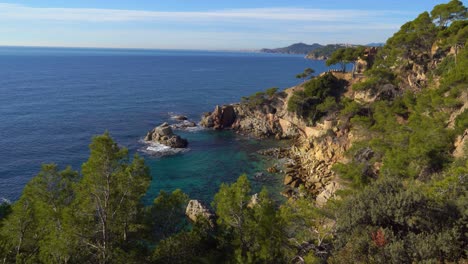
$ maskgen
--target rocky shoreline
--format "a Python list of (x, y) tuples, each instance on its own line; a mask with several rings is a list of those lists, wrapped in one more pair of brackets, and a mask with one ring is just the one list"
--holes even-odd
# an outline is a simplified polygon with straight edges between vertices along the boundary
[(203, 114), (200, 125), (204, 127), (219, 130), (227, 129), (232, 130), (239, 134), (259, 138), (292, 139), (293, 145), (287, 148), (275, 148), (263, 150), (258, 153), (276, 159), (276, 164), (267, 171), (283, 173), (285, 189), (281, 194), (289, 198), (299, 197), (301, 186), (316, 198), (317, 205), (324, 205), (327, 200), (335, 195), (336, 191), (343, 187), (332, 168), (334, 164), (340, 162), (347, 163), (344, 154), (356, 138), (340, 120), (326, 120), (313, 126), (308, 126), (304, 121), (289, 113), (286, 109), (288, 99), (294, 90), (303, 89), (300, 85), (276, 94), (265, 103), (254, 106), (244, 103), (216, 106), (213, 112)]
[[(287, 147), (272, 148), (259, 151), (259, 154), (272, 158), (275, 163), (264, 172), (282, 174), (285, 187), (281, 194), (286, 197), (294, 198), (301, 196), (301, 191), (305, 190), (315, 197), (317, 205), (323, 205), (339, 190), (343, 188), (342, 184), (333, 169), (334, 164), (348, 162), (344, 154), (351, 146), (353, 142), (364, 139), (355, 130), (351, 131), (347, 125), (347, 120), (341, 120), (337, 118), (328, 118), (311, 126), (305, 121), (287, 111), (287, 102), (292, 93), (303, 88), (302, 86), (296, 86), (274, 94), (257, 105), (246, 102), (216, 106), (212, 112), (204, 113), (198, 125), (206, 129), (223, 130), (231, 130), (241, 135), (262, 139), (271, 138), (278, 140), (289, 139), (292, 143)], [(173, 133), (173, 129), (189, 129), (197, 127), (196, 123), (188, 120), (185, 116), (175, 116), (171, 119), (179, 122), (171, 125), (165, 123), (148, 132), (144, 141), (165, 145), (172, 150), (185, 149), (189, 143), (184, 139)]]

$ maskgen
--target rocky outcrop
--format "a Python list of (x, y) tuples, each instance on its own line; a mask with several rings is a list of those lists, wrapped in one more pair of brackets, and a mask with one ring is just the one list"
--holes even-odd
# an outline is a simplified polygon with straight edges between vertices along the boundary
[(215, 217), (214, 213), (213, 213), (204, 205), (199, 201), (197, 200), (190, 200), (186, 208), (186, 215), (191, 221), (196, 222), (202, 218), (204, 218), (211, 224), (209, 225), (214, 226), (215, 220), (214, 222)]
[[(277, 95), (262, 105), (235, 104), (224, 106), (217, 106), (214, 112), (204, 115), (201, 124), (206, 127), (221, 129), (231, 129), (241, 134), (253, 136), (260, 138), (270, 137), (283, 138), (295, 138), (293, 146), (289, 148), (266, 149), (258, 153), (283, 160), (281, 164), (275, 165), (274, 171), (284, 173), (284, 182), (286, 189), (283, 194), (288, 197), (295, 197), (298, 193), (298, 188), (302, 186), (316, 197), (317, 205), (322, 205), (342, 187), (338, 178), (332, 170), (332, 166), (338, 162), (345, 162), (344, 153), (358, 137), (344, 128), (340, 130), (341, 125), (333, 118), (325, 120), (312, 127), (308, 126), (304, 121), (291, 114), (287, 111), (287, 101), (294, 90), (303, 88), (298, 86), (286, 90), (282, 95)], [(224, 115), (226, 109), (232, 109), (235, 114), (226, 116), (229, 117), (235, 116), (233, 120)], [(230, 124), (225, 126), (222, 124)]]
[(468, 92), (464, 90), (458, 98), (460, 102), (464, 103), (463, 104), (460, 108), (452, 112), (448, 121), (448, 127), (450, 128), (454, 128), (455, 126), (455, 122), (458, 116), (459, 116), (468, 110)]
[(301, 120), (286, 111), (286, 103), (294, 88), (278, 94), (262, 103), (254, 105), (247, 103), (242, 103), (220, 106), (216, 106), (214, 111), (203, 115), (201, 120), (200, 125), (204, 127), (218, 129), (231, 129), (241, 134), (261, 138), (273, 137), (280, 138), (292, 138), (298, 135), (300, 132), (299, 126), (303, 125)]
[(171, 126), (167, 123), (163, 123), (163, 124), (159, 126), (148, 132), (145, 138), (145, 141), (150, 141), (154, 142), (168, 146), (172, 148), (186, 148), (188, 144), (188, 141), (173, 133)]
[(454, 148), (453, 156), (456, 158), (460, 158), (465, 157), (465, 155), (468, 151), (468, 129), (466, 129), (463, 134), (457, 137), (455, 142), (454, 144), (455, 150)]
[(210, 113), (205, 113), (200, 123), (203, 127), (218, 129), (230, 128), (231, 126), (234, 122), (236, 118), (236, 113), (235, 115), (234, 107), (231, 105), (227, 105), (221, 106), (217, 105), (214, 111)]
[(323, 205), (330, 198), (342, 187), (338, 178), (332, 169), (333, 165), (339, 162), (344, 162), (344, 157), (345, 151), (351, 146), (350, 134), (346, 131), (339, 131), (335, 126), (335, 131), (331, 130), (319, 137), (313, 137), (303, 138), (301, 142), (292, 147), (290, 153), (291, 163), (287, 165), (285, 172), (284, 184), (292, 187), (284, 192), (287, 197), (296, 195), (294, 189), (302, 185), (316, 197), (317, 205)]
[(278, 138), (282, 138), (282, 129), (280, 125), (278, 116), (273, 113), (277, 110), (269, 106), (254, 108), (244, 107), (241, 105), (237, 105), (236, 110), (236, 115), (237, 117), (235, 121), (232, 125), (232, 128), (240, 133), (245, 134), (251, 135), (260, 138), (264, 138), (274, 136)]
[(392, 100), (398, 96), (402, 94), (402, 93), (395, 85), (391, 84), (384, 84), (382, 85), (378, 85), (373, 89), (361, 91), (354, 91), (353, 95), (353, 99), (359, 102), (364, 103), (369, 103), (380, 100)]

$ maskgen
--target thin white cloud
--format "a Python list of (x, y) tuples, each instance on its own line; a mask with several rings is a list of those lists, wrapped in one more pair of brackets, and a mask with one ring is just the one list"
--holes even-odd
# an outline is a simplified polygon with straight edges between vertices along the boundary
[(23, 5), (6, 3), (0, 3), (0, 19), (5, 20), (41, 20), (64, 21), (93, 22), (115, 22), (148, 21), (223, 21), (266, 20), (291, 21), (321, 21), (326, 22), (337, 21), (364, 20), (394, 13), (389, 11), (344, 10), (318, 9), (292, 8), (264, 8), (242, 9), (223, 10), (200, 12), (175, 12), (153, 11), (128, 10), (108, 9), (80, 8), (49, 8), (31, 7)]

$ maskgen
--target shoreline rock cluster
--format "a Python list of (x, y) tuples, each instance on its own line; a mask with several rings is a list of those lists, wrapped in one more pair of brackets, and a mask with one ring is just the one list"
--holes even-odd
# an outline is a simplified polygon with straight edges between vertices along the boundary
[(171, 126), (167, 123), (166, 122), (156, 127), (147, 133), (144, 140), (154, 142), (165, 145), (172, 148), (186, 148), (188, 145), (188, 141), (173, 133)]
[(295, 125), (287, 120), (294, 119), (286, 109), (288, 93), (283, 92), (275, 95), (264, 103), (253, 105), (246, 103), (239, 103), (220, 106), (216, 106), (213, 112), (205, 113), (202, 117), (200, 125), (206, 128), (212, 128), (217, 130), (226, 129), (230, 129), (240, 134), (260, 138), (265, 138), (274, 137), (278, 139), (284, 139), (297, 137), (300, 132)]

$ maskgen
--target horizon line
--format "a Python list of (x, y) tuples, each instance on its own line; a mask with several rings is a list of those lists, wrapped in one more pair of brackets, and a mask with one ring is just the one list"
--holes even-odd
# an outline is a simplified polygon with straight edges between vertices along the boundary
[(125, 50), (138, 50), (147, 51), (156, 50), (179, 51), (201, 51), (224, 52), (249, 52), (253, 53), (257, 52), (261, 52), (262, 49), (273, 49), (284, 48), (296, 44), (304, 44), (309, 45), (318, 44), (322, 46), (333, 45), (346, 45), (367, 46), (370, 44), (385, 44), (385, 42), (370, 42), (366, 44), (340, 43), (331, 43), (323, 44), (316, 42), (309, 44), (305, 42), (299, 41), (284, 47), (270, 48), (260, 48), (228, 49), (214, 49), (182, 48), (158, 48), (156, 47), (152, 48), (130, 47), (107, 47), (85, 46), (60, 46), (48, 45), (44, 46), (38, 45), (4, 45), (0, 44), (0, 48), (51, 48), (74, 49), (92, 49)]

